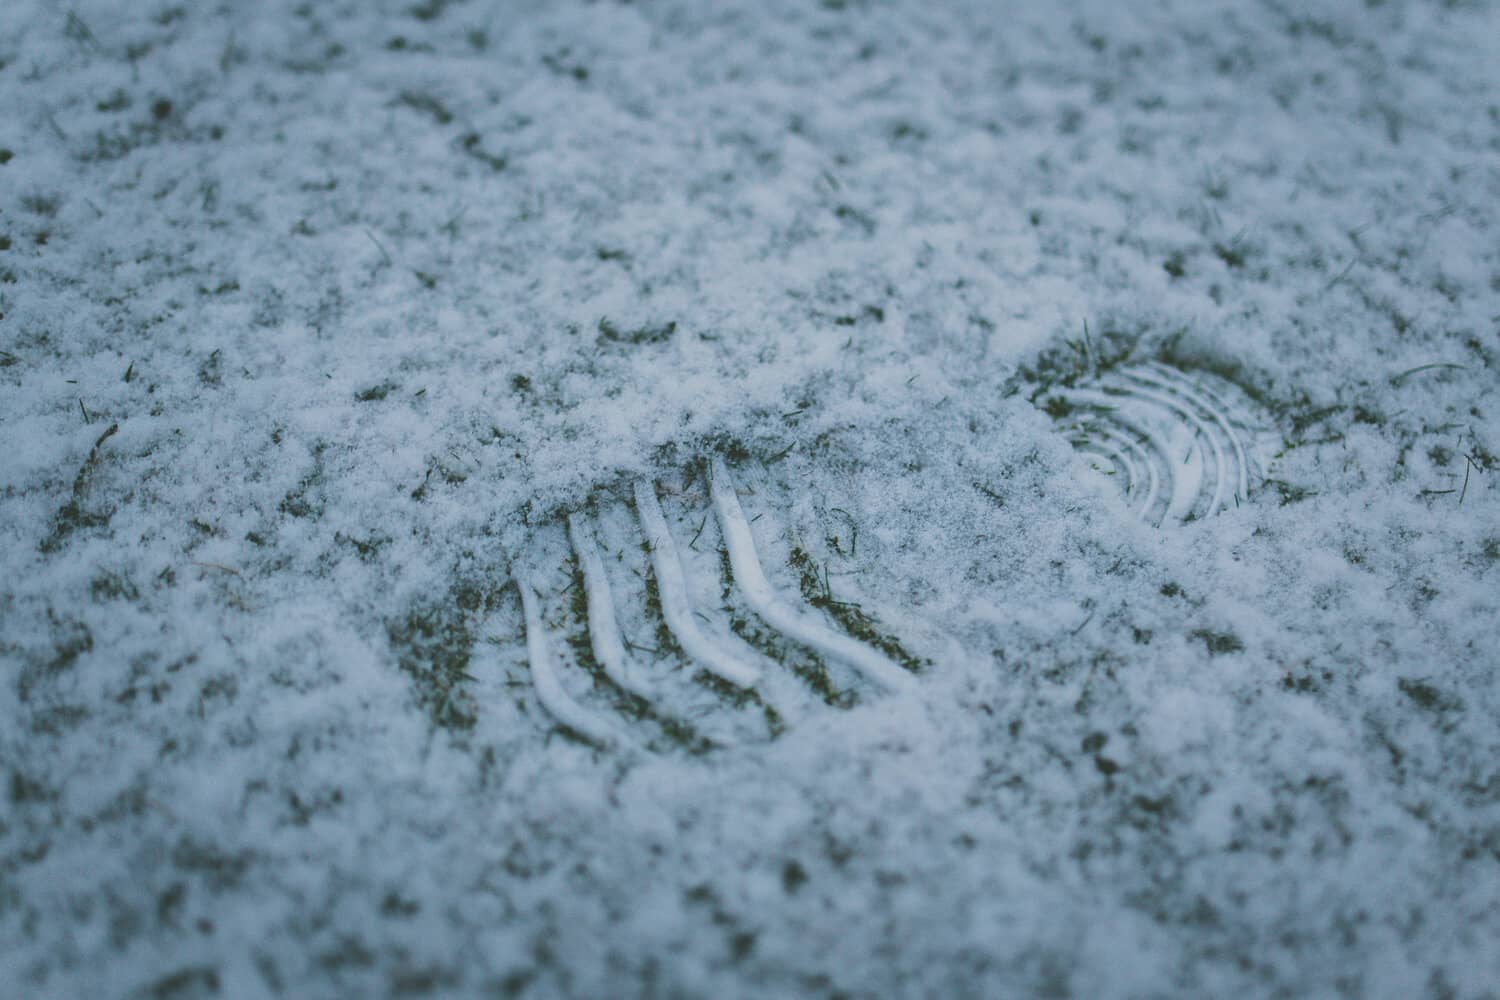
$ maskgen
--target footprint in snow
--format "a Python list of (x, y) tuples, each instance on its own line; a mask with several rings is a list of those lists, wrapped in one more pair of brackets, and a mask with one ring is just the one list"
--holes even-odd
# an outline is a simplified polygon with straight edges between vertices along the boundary
[(1243, 504), (1266, 474), (1269, 418), (1233, 383), (1205, 372), (1189, 372), (1155, 362), (1116, 368), (1073, 386), (1050, 389), (1037, 402), (1059, 421), (1060, 429), (1095, 469), (1113, 477), (1123, 490), (1128, 505), (1148, 524), (1163, 526), (1210, 517)]

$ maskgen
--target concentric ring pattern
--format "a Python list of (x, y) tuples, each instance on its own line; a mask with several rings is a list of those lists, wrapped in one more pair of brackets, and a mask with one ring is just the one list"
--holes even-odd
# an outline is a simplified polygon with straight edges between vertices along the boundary
[(1158, 526), (1200, 519), (1243, 504), (1264, 475), (1266, 462), (1262, 441), (1269, 421), (1243, 391), (1229, 381), (1206, 372), (1190, 372), (1153, 362), (1117, 368), (1073, 386), (1051, 388), (1038, 402), (1059, 421), (1061, 430), (1093, 467), (1118, 481), (1131, 508), (1146, 522)]

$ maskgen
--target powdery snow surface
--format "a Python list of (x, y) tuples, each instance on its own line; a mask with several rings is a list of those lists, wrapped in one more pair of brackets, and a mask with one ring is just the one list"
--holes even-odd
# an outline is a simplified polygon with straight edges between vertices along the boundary
[[(1496, 381), (1500, 296), (1500, 17), (1491, 3), (503, 3), (8, 3), (0, 4), (0, 659), (0, 991), (9, 996), (1495, 996), (1500, 978), (1500, 508)], [(732, 580), (708, 480), (712, 457), (734, 478), (762, 568), (781, 595), (917, 674), (911, 691), (891, 691), (771, 629)], [(1220, 516), (1140, 517), (1145, 464), (1111, 467), (1104, 424), (1149, 409), (1181, 465), (1150, 464), (1184, 505), (1239, 439), (1259, 449), (1246, 495), (1232, 482)], [(699, 671), (668, 628), (632, 491), (653, 480), (698, 628), (762, 674), (753, 695)], [(567, 514), (595, 541), (642, 701), (613, 686), (592, 657)], [(545, 652), (562, 692), (615, 742), (605, 750), (560, 730), (534, 688), (516, 576), (533, 581)], [(1146, 370), (1232, 395), (1236, 424), (1138, 395), (1115, 411), (1095, 397)]]

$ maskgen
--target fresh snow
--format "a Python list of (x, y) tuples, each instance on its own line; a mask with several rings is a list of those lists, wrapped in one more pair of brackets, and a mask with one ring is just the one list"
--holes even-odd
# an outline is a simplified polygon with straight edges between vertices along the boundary
[[(4, 0), (0, 17), (0, 988), (5, 996), (1494, 996), (1500, 979), (1500, 423), (1500, 10), (1487, 0), (1342, 2), (775, 0), (759, 3), (419, 0), (189, 4)], [(1071, 412), (1049, 401), (1124, 394), (1124, 405)], [(894, 692), (860, 674), (904, 671)]]

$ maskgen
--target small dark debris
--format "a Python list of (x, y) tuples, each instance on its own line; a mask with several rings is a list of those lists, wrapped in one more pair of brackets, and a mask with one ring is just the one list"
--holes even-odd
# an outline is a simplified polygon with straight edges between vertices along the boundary
[(215, 349), (199, 367), (198, 376), (201, 383), (206, 386), (216, 387), (222, 384), (221, 360), (221, 352)]
[(873, 235), (877, 228), (876, 220), (866, 213), (848, 204), (841, 204), (835, 210), (835, 216), (842, 221), (853, 223), (863, 229), (866, 235)]
[(1073, 407), (1066, 399), (1061, 396), (1054, 395), (1047, 398), (1043, 405), (1044, 412), (1055, 420), (1059, 420), (1067, 416), (1073, 411)]
[(412, 17), (420, 21), (427, 22), (433, 21), (441, 17), (451, 0), (425, 0), (425, 2), (414, 5), (406, 10)]
[(461, 148), (466, 154), (489, 167), (496, 172), (500, 172), (506, 169), (507, 161), (505, 157), (492, 154), (483, 149), (482, 138), (478, 133), (471, 132), (464, 135), (460, 140)]
[(790, 895), (796, 893), (808, 880), (808, 876), (802, 865), (794, 859), (785, 863), (782, 870), (782, 882), (785, 892)]
[(221, 985), (218, 970), (209, 966), (190, 966), (162, 977), (149, 987), (149, 995), (156, 1000), (176, 1000), (180, 998), (199, 997), (207, 995), (217, 995), (220, 991)]
[(1292, 419), (1292, 430), (1294, 435), (1301, 435), (1309, 428), (1322, 422), (1327, 418), (1341, 411), (1341, 406), (1336, 404), (1305, 411), (1294, 415)]
[(381, 905), (381, 911), (383, 915), (390, 917), (400, 917), (404, 918), (413, 916), (420, 911), (420, 904), (414, 901), (406, 899), (396, 893), (390, 892), (383, 898)]
[(1171, 812), (1172, 802), (1171, 797), (1167, 795), (1154, 798), (1142, 795), (1136, 795), (1131, 799), (1131, 804), (1134, 809), (1156, 816), (1164, 816)]
[(361, 559), (367, 561), (378, 555), (380, 548), (389, 543), (390, 538), (373, 535), (367, 539), (361, 539), (339, 533), (335, 536), (336, 541), (347, 542), (354, 548)]
[(153, 103), (151, 110), (153, 118), (159, 122), (168, 118), (173, 113), (173, 105), (171, 101), (166, 99), (159, 99)]
[(133, 600), (139, 598), (139, 591), (133, 582), (123, 575), (110, 573), (102, 573), (92, 580), (90, 586), (91, 596), (97, 601), (120, 599)]
[(1285, 690), (1301, 693), (1312, 693), (1320, 690), (1320, 685), (1317, 679), (1307, 674), (1295, 676), (1289, 672), (1283, 675), (1280, 686)]
[(1463, 701), (1456, 696), (1448, 694), (1422, 680), (1402, 678), (1397, 681), (1398, 689), (1420, 708), (1433, 712), (1462, 711)]
[(1243, 268), (1246, 262), (1246, 254), (1239, 248), (1231, 244), (1216, 244), (1214, 248), (1216, 254), (1230, 270)]
[(745, 960), (753, 952), (757, 937), (756, 932), (743, 931), (733, 934), (730, 943), (732, 959), (737, 962)]
[(128, 94), (122, 89), (117, 88), (109, 97), (96, 103), (96, 109), (101, 112), (117, 112), (127, 109), (132, 103)]
[(41, 782), (32, 778), (18, 770), (12, 770), (9, 792), (11, 802), (18, 805), (30, 802), (43, 802), (48, 801), (56, 797), (56, 793)]
[(428, 116), (441, 125), (449, 124), (453, 119), (453, 115), (443, 103), (432, 95), (410, 91), (402, 91), (397, 99), (397, 103), (401, 105)]
[(891, 141), (898, 142), (905, 140), (910, 140), (918, 142), (925, 141), (928, 137), (928, 131), (921, 126), (907, 121), (899, 121), (890, 130)]
[(883, 322), (885, 318), (884, 310), (879, 306), (867, 305), (857, 314), (846, 314), (835, 317), (833, 321), (838, 326), (852, 326), (864, 321)]
[(61, 197), (53, 195), (33, 194), (23, 195), (19, 202), (25, 210), (40, 217), (50, 218), (56, 215), (61, 205)]
[(972, 484), (977, 491), (991, 501), (995, 506), (1004, 508), (1005, 504), (1004, 496), (986, 484), (977, 481)]
[(589, 76), (589, 72), (587, 68), (581, 65), (567, 61), (570, 50), (565, 48), (556, 53), (543, 56), (542, 61), (547, 68), (560, 75), (570, 76), (578, 82), (585, 82)]
[(174, 883), (157, 897), (157, 916), (160, 923), (170, 926), (175, 926), (187, 893), (187, 885), (180, 881)]
[(1239, 652), (1244, 650), (1243, 642), (1235, 635), (1229, 632), (1217, 632), (1207, 629), (1199, 629), (1191, 632), (1191, 637), (1202, 640), (1211, 656), (1216, 655)]
[(386, 381), (355, 393), (355, 400), (362, 402), (367, 402), (384, 400), (389, 394), (399, 388), (394, 382)]
[(291, 517), (302, 518), (309, 518), (321, 515), (323, 508), (323, 501), (321, 495), (313, 492), (322, 474), (317, 470), (302, 479), (296, 487), (289, 491), (278, 506), (279, 511)]
[(602, 338), (610, 341), (633, 344), (652, 344), (664, 342), (675, 333), (677, 326), (676, 320), (657, 326), (646, 325), (630, 330), (621, 329), (606, 317), (599, 319), (597, 330)]

